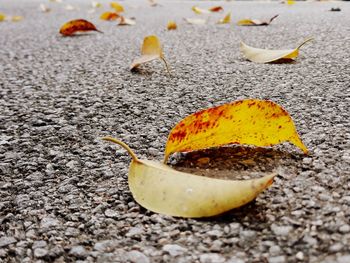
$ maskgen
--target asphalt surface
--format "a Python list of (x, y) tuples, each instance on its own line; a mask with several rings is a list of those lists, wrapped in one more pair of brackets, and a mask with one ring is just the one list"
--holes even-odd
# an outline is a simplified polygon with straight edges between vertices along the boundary
[[(18, 22), (0, 21), (0, 262), (127, 262), (272, 262), (350, 262), (350, 125), (349, 121), (350, 85), (350, 7), (348, 2), (305, 2), (289, 6), (275, 2), (195, 2), (199, 7), (222, 5), (226, 11), (232, 11), (233, 22), (249, 17), (263, 19), (279, 14), (278, 18), (268, 27), (242, 27), (214, 23), (225, 14), (211, 14), (207, 25), (199, 26), (186, 24), (183, 18), (196, 17), (191, 8), (194, 2), (160, 1), (161, 6), (150, 7), (146, 1), (125, 1), (126, 16), (135, 17), (138, 25), (130, 27), (117, 27), (114, 22), (106, 22), (98, 19), (103, 10), (108, 10), (108, 2), (94, 13), (89, 13), (89, 1), (70, 1), (79, 10), (65, 11), (65, 3), (46, 3), (53, 11), (43, 14), (39, 9), (40, 1), (1, 0), (0, 12), (9, 15), (22, 15), (24, 19)], [(171, 163), (182, 169), (202, 174), (219, 173), (262, 173), (274, 170), (280, 173), (273, 185), (252, 203), (216, 218), (197, 220), (176, 218), (155, 214), (140, 207), (133, 199), (127, 185), (127, 174), (130, 158), (124, 150), (99, 139), (106, 135), (117, 137), (130, 145), (140, 158), (161, 160), (169, 130), (182, 118), (201, 109), (245, 98), (270, 99), (280, 104), (291, 114), (302, 139), (311, 152), (306, 157), (288, 143), (273, 149), (230, 148), (172, 157)], [(314, 41), (302, 47), (297, 62), (290, 64), (256, 64), (245, 60), (239, 52), (240, 38), (252, 46), (264, 48), (294, 48), (306, 37), (314, 37)], [(130, 62), (139, 55), (143, 38), (151, 34), (157, 34), (163, 44), (165, 56), (171, 68), (170, 78), (159, 60), (142, 66), (140, 73), (129, 72)], [(95, 32), (75, 37), (61, 37), (58, 32), (63, 23), (75, 18), (84, 18), (94, 23), (104, 34)], [(168, 19), (178, 22), (178, 30), (169, 32), (165, 29)], [(204, 155), (210, 157), (209, 164), (196, 161)], [(342, 12), (328, 12), (333, 7), (340, 7)]]

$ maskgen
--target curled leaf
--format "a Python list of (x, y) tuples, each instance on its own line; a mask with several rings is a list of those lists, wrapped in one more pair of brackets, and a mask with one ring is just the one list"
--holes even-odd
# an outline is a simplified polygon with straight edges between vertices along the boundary
[(107, 11), (107, 12), (102, 13), (100, 17), (100, 19), (108, 21), (113, 21), (120, 17), (120, 15), (115, 12), (111, 12)]
[(223, 11), (223, 8), (220, 6), (216, 6), (209, 8), (209, 11), (212, 12), (219, 12)]
[(190, 24), (201, 25), (202, 25), (206, 24), (206, 20), (205, 19), (195, 18), (185, 18), (185, 21)]
[(154, 212), (174, 216), (189, 218), (195, 218), (215, 216), (248, 203), (255, 199), (259, 193), (260, 193), (273, 183), (275, 174), (270, 174), (258, 179), (244, 180), (225, 180), (205, 177), (177, 171), (162, 163), (148, 160), (140, 160), (126, 144), (114, 138), (106, 137), (102, 139), (119, 144), (125, 148), (133, 158), (129, 168), (128, 179), (129, 188), (134, 198), (141, 206)]
[(263, 21), (256, 19), (245, 19), (238, 21), (237, 25), (238, 24), (240, 26), (266, 26), (270, 24), (274, 19), (278, 17), (278, 15), (274, 15), (270, 20)]
[(176, 30), (177, 28), (177, 24), (173, 21), (169, 21), (167, 25), (167, 29), (170, 30)]
[(96, 31), (102, 33), (102, 32), (97, 29), (96, 29), (95, 25), (88, 21), (83, 19), (76, 19), (78, 20), (73, 20), (66, 23), (61, 27), (59, 32), (63, 35), (66, 36), (70, 36), (76, 33), (77, 32)]
[(289, 142), (300, 148), (305, 153), (309, 152), (301, 140), (297, 132), (292, 119), (286, 110), (279, 105), (271, 101), (252, 99), (246, 99), (203, 110), (188, 116), (178, 123), (171, 131), (168, 138), (165, 149), (165, 157), (164, 162), (167, 162), (168, 158), (172, 153), (192, 151), (212, 147), (216, 147), (231, 144), (242, 144), (260, 146), (270, 146), (284, 142)]
[(135, 25), (136, 23), (136, 21), (134, 19), (126, 18), (122, 16), (120, 17), (120, 21), (118, 25), (120, 26), (129, 25)]
[(301, 46), (302, 46), (306, 43), (312, 40), (312, 38), (308, 38), (310, 39), (307, 39), (295, 49), (279, 50), (271, 50), (256, 48), (249, 46), (242, 42), (241, 41), (240, 48), (240, 49), (244, 55), (247, 59), (253, 62), (260, 63), (266, 63), (282, 61), (287, 62), (293, 61), (299, 54), (299, 50)]
[(169, 72), (169, 68), (165, 59), (163, 53), (160, 42), (157, 36), (153, 35), (144, 38), (143, 44), (141, 50), (141, 57), (138, 58), (134, 60), (130, 68), (132, 70), (142, 64), (157, 59), (159, 59), (163, 61), (165, 65), (168, 72)]
[(205, 9), (200, 8), (195, 6), (193, 6), (192, 9), (192, 11), (196, 13), (197, 14), (206, 14), (210, 13), (210, 11)]
[(113, 9), (114, 8), (117, 13), (125, 12), (124, 11), (124, 7), (118, 3), (116, 2), (111, 2), (110, 5)]
[(219, 20), (218, 23), (219, 24), (227, 24), (231, 22), (231, 12), (229, 12), (224, 18)]

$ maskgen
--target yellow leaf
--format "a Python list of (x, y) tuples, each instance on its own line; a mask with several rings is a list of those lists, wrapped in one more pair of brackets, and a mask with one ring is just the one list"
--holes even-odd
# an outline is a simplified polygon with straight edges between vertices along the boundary
[(144, 63), (158, 59), (162, 60), (164, 63), (168, 72), (169, 72), (169, 68), (165, 59), (163, 53), (160, 42), (157, 36), (153, 35), (144, 38), (143, 44), (141, 50), (141, 57), (138, 58), (134, 60), (130, 68), (132, 70), (136, 68), (140, 65)]
[(17, 22), (23, 20), (23, 17), (21, 16), (12, 16), (11, 19), (13, 22)]
[(100, 17), (100, 19), (108, 21), (112, 21), (115, 20), (121, 16), (115, 12), (111, 12), (107, 11), (107, 12), (102, 13)]
[(270, 174), (258, 179), (244, 180), (227, 180), (205, 177), (177, 171), (162, 163), (148, 160), (139, 160), (128, 146), (119, 140), (105, 136), (104, 140), (110, 141), (119, 144), (129, 152), (132, 157), (132, 161), (129, 168), (128, 179), (129, 188), (135, 200), (143, 207), (154, 212), (174, 216), (189, 218), (194, 218), (215, 216), (248, 203), (255, 199), (259, 193), (260, 193), (273, 183), (275, 174)]
[(167, 29), (170, 30), (176, 30), (177, 28), (177, 24), (173, 21), (169, 21), (167, 25)]
[(239, 20), (237, 24), (240, 26), (266, 26), (270, 24), (274, 19), (278, 17), (278, 15), (274, 15), (270, 20), (263, 21), (256, 19), (245, 19)]
[(195, 18), (185, 18), (185, 21), (190, 24), (201, 25), (206, 24), (206, 20), (205, 19)]
[(96, 28), (92, 23), (86, 20), (82, 19), (76, 19), (78, 20), (73, 20), (66, 23), (61, 27), (59, 32), (63, 35), (66, 36), (70, 36), (76, 33), (76, 32), (95, 31), (102, 33), (102, 32), (97, 29)]
[(6, 16), (4, 14), (0, 13), (0, 22), (5, 20), (6, 18)]
[(193, 11), (197, 14), (207, 14), (211, 12), (205, 9), (199, 8), (195, 6), (193, 6), (192, 8), (192, 12)]
[(231, 22), (231, 12), (229, 12), (224, 18), (219, 20), (218, 23), (219, 24), (227, 24)]
[(247, 59), (253, 62), (260, 63), (267, 63), (279, 61), (285, 62), (289, 62), (292, 61), (298, 56), (300, 47), (302, 46), (309, 41), (313, 39), (312, 38), (308, 38), (310, 39), (307, 39), (295, 49), (279, 50), (271, 50), (256, 48), (249, 46), (242, 42), (241, 41), (240, 47), (241, 51)]
[(168, 158), (172, 153), (192, 151), (212, 147), (216, 147), (231, 144), (242, 144), (260, 146), (270, 146), (284, 142), (289, 142), (300, 148), (305, 153), (309, 152), (301, 140), (297, 132), (293, 121), (286, 110), (274, 102), (255, 99), (247, 99), (226, 104), (197, 112), (185, 118), (176, 125), (169, 134), (165, 149), (165, 157), (164, 162), (167, 162)]
[(133, 19), (126, 18), (122, 16), (120, 17), (120, 21), (118, 25), (120, 26), (129, 25), (135, 25), (136, 23), (137, 22)]
[(296, 2), (293, 0), (287, 0), (286, 3), (288, 5), (294, 5)]
[(111, 2), (110, 6), (115, 9), (116, 12), (119, 13), (124, 12), (124, 7), (118, 3), (116, 2)]

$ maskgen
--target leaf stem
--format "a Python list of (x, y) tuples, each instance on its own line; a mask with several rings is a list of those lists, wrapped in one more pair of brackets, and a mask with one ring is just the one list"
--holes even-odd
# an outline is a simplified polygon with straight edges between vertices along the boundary
[(166, 69), (169, 75), (171, 75), (170, 72), (170, 70), (167, 62), (163, 56), (160, 56), (160, 58), (164, 63), (166, 67)]
[(306, 39), (296, 48), (299, 49), (303, 46), (303, 45), (312, 40), (314, 39), (311, 37)]
[(102, 140), (109, 141), (117, 144), (123, 147), (131, 156), (134, 161), (138, 161), (138, 159), (136, 155), (131, 149), (128, 145), (121, 141), (115, 138), (109, 137), (103, 137)]

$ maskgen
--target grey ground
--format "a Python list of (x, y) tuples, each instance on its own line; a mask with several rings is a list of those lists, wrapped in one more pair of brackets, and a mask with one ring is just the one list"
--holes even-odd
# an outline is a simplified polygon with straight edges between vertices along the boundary
[[(74, 261), (87, 262), (234, 262), (350, 262), (350, 126), (349, 121), (350, 85), (350, 5), (345, 2), (314, 2), (298, 3), (291, 7), (275, 2), (215, 2), (232, 11), (233, 22), (245, 17), (265, 18), (280, 14), (270, 27), (245, 28), (229, 25), (214, 25), (223, 14), (212, 14), (208, 25), (196, 26), (185, 24), (183, 17), (196, 17), (190, 9), (194, 2), (161, 2), (161, 6), (149, 7), (146, 1), (123, 2), (127, 9), (127, 15), (136, 17), (138, 25), (131, 27), (116, 27), (115, 23), (98, 20), (99, 14), (109, 6), (88, 15), (89, 2), (81, 0), (71, 4), (80, 7), (79, 11), (66, 11), (63, 4), (51, 3), (52, 13), (39, 12), (39, 1), (1, 0), (1, 13), (25, 16), (23, 22), (0, 22), (0, 127), (1, 131), (0, 144), (0, 262), (70, 262)], [(244, 98), (264, 98), (280, 103), (291, 115), (303, 140), (311, 152), (305, 157), (288, 144), (271, 149), (241, 149), (237, 147), (179, 156), (170, 161), (183, 169), (198, 173), (209, 173), (207, 168), (222, 174), (278, 171), (279, 175), (271, 188), (259, 196), (255, 202), (216, 218), (199, 220), (174, 218), (151, 213), (134, 202), (127, 184), (127, 174), (130, 158), (124, 150), (100, 140), (101, 136), (110, 135), (120, 138), (131, 146), (141, 158), (161, 159), (169, 130), (185, 116), (201, 109)], [(252, 46), (271, 48), (293, 48), (310, 35), (316, 39), (302, 48), (300, 56), (295, 64), (256, 64), (246, 61), (237, 49), (241, 37)], [(161, 62), (148, 63), (140, 73), (131, 73), (128, 68), (132, 60), (138, 56), (142, 39), (148, 34), (157, 34), (163, 43), (165, 55), (171, 67), (171, 78), (167, 75)], [(76, 18), (85, 18), (95, 23), (104, 34), (95, 33), (64, 39), (57, 32), (64, 22)], [(178, 31), (168, 32), (164, 28), (170, 18), (177, 20)], [(203, 155), (212, 156), (209, 163), (196, 162)], [(342, 12), (327, 12), (332, 7), (340, 7)], [(197, 2), (202, 8), (215, 3)]]

